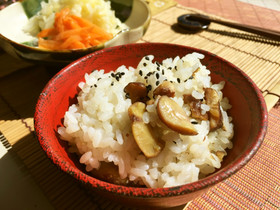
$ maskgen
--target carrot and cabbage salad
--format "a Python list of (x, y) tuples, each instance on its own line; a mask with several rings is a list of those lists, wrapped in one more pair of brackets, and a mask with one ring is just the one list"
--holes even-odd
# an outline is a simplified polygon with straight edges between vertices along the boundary
[(38, 35), (38, 47), (53, 50), (60, 50), (79, 49), (86, 48), (98, 45), (107, 41), (113, 38), (112, 34), (107, 32), (98, 26), (84, 19), (71, 14), (69, 8), (63, 8), (60, 12), (56, 13), (55, 20), (53, 28), (46, 29), (41, 31)]

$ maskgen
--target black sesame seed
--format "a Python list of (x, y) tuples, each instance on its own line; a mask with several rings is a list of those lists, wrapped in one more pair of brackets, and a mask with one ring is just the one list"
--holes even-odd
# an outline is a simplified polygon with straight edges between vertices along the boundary
[(177, 66), (173, 67), (176, 69), (174, 70), (177, 70)]
[(189, 79), (193, 79), (193, 76), (190, 76)]
[(142, 70), (139, 70), (139, 75), (142, 76), (143, 74)]
[(149, 57), (147, 56), (144, 58), (147, 60), (149, 60)]
[(111, 85), (112, 87), (114, 84), (114, 82), (112, 82)]
[(193, 121), (190, 123), (194, 124), (198, 124), (198, 122), (197, 121)]
[(180, 83), (181, 82), (180, 78), (177, 78), (177, 82)]
[(113, 73), (110, 74), (112, 75), (110, 76), (115, 77), (115, 74)]
[(160, 82), (161, 81), (156, 81), (156, 86), (158, 86)]
[(147, 80), (148, 78), (148, 76), (145, 76), (144, 79)]
[(162, 75), (166, 74), (165, 73), (163, 69), (162, 71)]
[(97, 81), (98, 81), (102, 78), (98, 78)]
[(145, 63), (142, 64), (145, 66), (147, 66), (147, 64)]
[(156, 60), (156, 64), (159, 68), (160, 66), (159, 62), (157, 62)]
[(95, 89), (97, 86), (97, 84), (94, 84)]
[(159, 73), (156, 73), (156, 78), (159, 79), (159, 75), (160, 77)]
[(130, 98), (128, 93), (126, 93), (125, 97), (126, 99)]
[(157, 67), (157, 71), (160, 71), (160, 67)]
[(92, 86), (91, 84), (90, 88), (94, 87)]
[(172, 70), (172, 67), (168, 67), (168, 70)]
[(120, 78), (118, 77), (115, 78), (118, 82)]
[(125, 75), (125, 72), (121, 72), (121, 75)]

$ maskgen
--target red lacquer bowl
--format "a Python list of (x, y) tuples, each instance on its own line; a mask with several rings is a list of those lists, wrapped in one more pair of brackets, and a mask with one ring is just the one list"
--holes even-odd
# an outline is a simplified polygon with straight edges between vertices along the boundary
[[(245, 73), (229, 62), (211, 53), (201, 50), (184, 46), (168, 44), (154, 43), (149, 43), (145, 44), (132, 44), (105, 49), (86, 56), (74, 62), (63, 69), (52, 78), (41, 93), (37, 104), (34, 121), (35, 121), (35, 129), (39, 142), (49, 158), (62, 170), (69, 174), (89, 188), (108, 198), (133, 206), (139, 206), (170, 207), (184, 204), (205, 192), (211, 187), (236, 173), (250, 160), (260, 147), (265, 135), (267, 127), (267, 109), (262, 95), (260, 91), (249, 77)], [(121, 65), (136, 67), (141, 58), (146, 55), (151, 54), (155, 56), (155, 61), (161, 61), (165, 58), (179, 56), (181, 57), (188, 53), (197, 52), (204, 54), (205, 58), (201, 61), (211, 72), (212, 82), (217, 83), (220, 81), (227, 81), (223, 91), (225, 96), (229, 98), (232, 108), (229, 112), (233, 118), (234, 128), (233, 148), (228, 150), (228, 154), (225, 158), (220, 169), (211, 175), (196, 182), (176, 187), (151, 189), (145, 188), (126, 187), (112, 184), (102, 181), (90, 176), (84, 172), (83, 168), (78, 162), (76, 158), (67, 152), (67, 143), (59, 139), (57, 128), (62, 125), (64, 114), (70, 105), (75, 102), (75, 98), (79, 90), (77, 86), (79, 82), (84, 81), (84, 74), (89, 73), (95, 69), (103, 69), (106, 71), (114, 70)]]

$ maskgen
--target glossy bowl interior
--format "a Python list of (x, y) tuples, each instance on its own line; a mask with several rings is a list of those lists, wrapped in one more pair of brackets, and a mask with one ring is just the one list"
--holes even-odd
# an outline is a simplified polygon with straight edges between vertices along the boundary
[[(39, 142), (49, 158), (64, 171), (83, 183), (89, 188), (97, 191), (105, 196), (127, 204), (145, 206), (168, 207), (176, 206), (184, 204), (193, 199), (214, 185), (231, 176), (243, 167), (253, 156), (260, 146), (266, 133), (267, 123), (267, 112), (265, 103), (261, 93), (252, 80), (234, 65), (215, 55), (205, 51), (184, 46), (168, 44), (154, 43), (146, 44), (132, 44), (105, 49), (86, 56), (69, 65), (63, 69), (50, 80), (40, 95), (36, 109), (35, 118), (35, 129)], [(121, 65), (136, 67), (143, 56), (151, 54), (155, 56), (155, 61), (161, 61), (166, 58), (186, 55), (186, 53), (198, 52), (204, 54), (205, 58), (201, 61), (211, 72), (212, 81), (215, 83), (222, 81), (227, 81), (224, 90), (224, 95), (229, 98), (232, 108), (228, 113), (233, 117), (234, 129), (233, 148), (227, 151), (228, 153), (223, 162), (221, 168), (211, 175), (196, 182), (176, 187), (151, 189), (147, 188), (137, 188), (120, 186), (101, 181), (90, 176), (85, 173), (82, 166), (77, 162), (77, 158), (67, 152), (67, 146), (66, 142), (60, 140), (57, 132), (57, 128), (62, 125), (64, 113), (72, 103), (76, 102), (75, 98), (79, 90), (77, 86), (79, 82), (84, 81), (84, 74), (90, 72), (95, 69), (103, 69), (106, 71), (114, 70)]]
[[(17, 58), (36, 63), (55, 64), (67, 64), (81, 57), (98, 50), (114, 46), (136, 42), (144, 35), (148, 28), (151, 18), (151, 13), (149, 7), (144, 0), (123, 0), (122, 4), (118, 4), (115, 8), (116, 16), (118, 17), (128, 26), (129, 30), (126, 30), (119, 33), (112, 39), (100, 45), (84, 49), (72, 50), (54, 51), (42, 49), (35, 47), (31, 47), (20, 43), (33, 39), (29, 35), (23, 32), (23, 26), (27, 23), (28, 19), (22, 5), (19, 1), (12, 4), (0, 11), (0, 46), (8, 53)], [(111, 0), (111, 6), (115, 2), (119, 2), (116, 0)]]

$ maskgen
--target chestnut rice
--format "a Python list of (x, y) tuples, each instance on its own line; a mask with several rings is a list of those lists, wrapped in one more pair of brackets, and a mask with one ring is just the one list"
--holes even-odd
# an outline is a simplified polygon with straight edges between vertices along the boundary
[(226, 82), (215, 84), (211, 82), (210, 72), (200, 61), (205, 56), (195, 52), (182, 57), (168, 58), (160, 62), (154, 61), (154, 55), (148, 55), (143, 57), (136, 69), (132, 67), (120, 66), (115, 70), (105, 74), (103, 70), (95, 70), (90, 74), (85, 74), (85, 81), (79, 84), (80, 91), (77, 98), (79, 102), (70, 106), (64, 117), (64, 126), (57, 129), (62, 139), (69, 142), (69, 152), (76, 152), (80, 157), (80, 163), (85, 164), (86, 170), (95, 176), (106, 181), (124, 185), (143, 186), (154, 188), (177, 186), (196, 181), (220, 168), (223, 157), (227, 154), (226, 149), (232, 148), (233, 127), (232, 119), (227, 112), (231, 107), (227, 98), (223, 96), (222, 90)]

